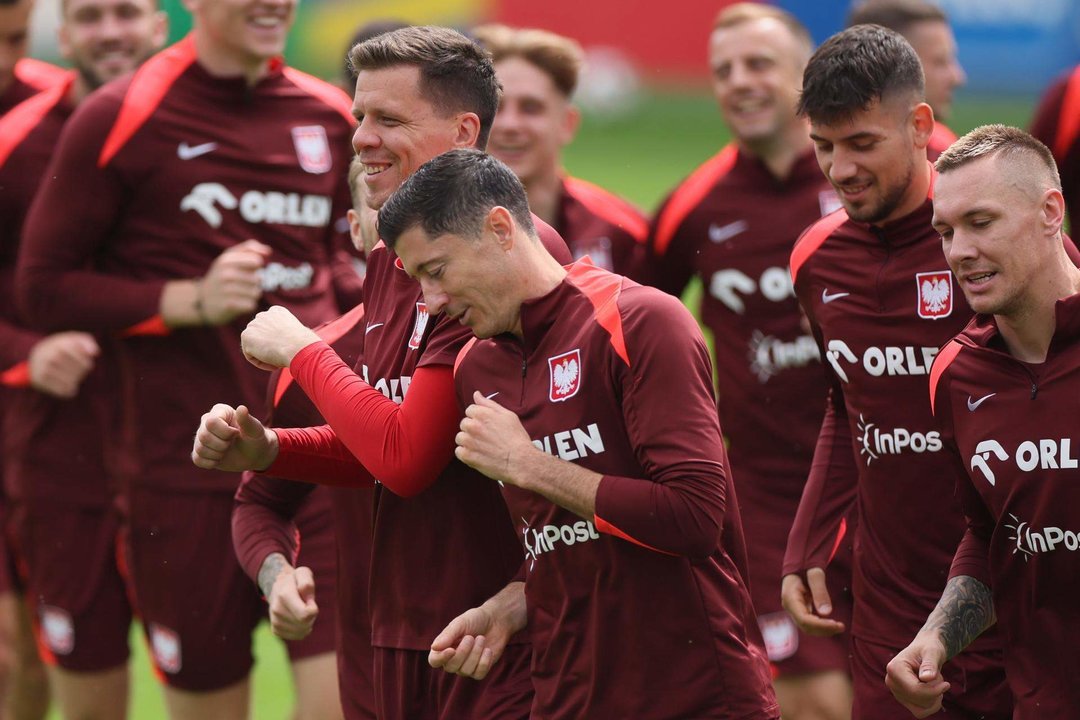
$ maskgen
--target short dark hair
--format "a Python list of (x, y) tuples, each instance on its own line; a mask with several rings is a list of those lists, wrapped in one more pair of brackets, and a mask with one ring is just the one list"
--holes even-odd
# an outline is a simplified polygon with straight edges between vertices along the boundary
[(368, 22), (358, 27), (355, 31), (348, 44), (344, 55), (343, 80), (351, 87), (356, 86), (357, 72), (353, 65), (351, 58), (351, 51), (353, 47), (377, 36), (403, 28), (408, 27), (409, 23), (394, 19), (385, 19)]
[(458, 112), (474, 112), (481, 122), (477, 148), (484, 149), (499, 103), (501, 92), (490, 57), (477, 43), (453, 29), (434, 26), (410, 26), (376, 36), (352, 48), (349, 57), (355, 72), (403, 66), (416, 66), (420, 73), (419, 89), (424, 96), (430, 99), (436, 110), (446, 115)]
[(1037, 166), (1056, 189), (1061, 190), (1060, 175), (1051, 151), (1040, 141), (1021, 129), (999, 124), (991, 124), (978, 127), (957, 140), (941, 154), (935, 164), (935, 168), (939, 173), (944, 174), (970, 163), (980, 158), (998, 155), (1015, 163), (1022, 162), (1032, 163)]
[(508, 58), (520, 57), (549, 76), (560, 93), (567, 98), (572, 96), (576, 88), (584, 58), (584, 53), (580, 45), (574, 40), (545, 30), (533, 29), (515, 29), (504, 25), (491, 24), (475, 27), (472, 34), (492, 56), (493, 62), (497, 63)]
[(854, 6), (848, 16), (847, 27), (862, 24), (875, 24), (885, 27), (905, 36), (912, 26), (921, 22), (948, 22), (948, 17), (942, 8), (927, 0), (866, 0)]
[(851, 119), (856, 113), (868, 109), (873, 103), (903, 92), (910, 92), (922, 99), (924, 92), (924, 76), (920, 61), (910, 44), (898, 33), (877, 25), (858, 25), (835, 34), (823, 43), (811, 57), (804, 72), (803, 87), (797, 109), (798, 114), (809, 118), (812, 123), (830, 125)]
[(536, 233), (524, 188), (517, 176), (504, 164), (494, 157), (475, 149), (455, 149), (433, 158), (423, 165), (399, 187), (380, 209), (378, 217), (379, 236), (392, 249), (403, 233), (418, 225), (432, 239), (448, 234), (466, 238), (478, 237), (488, 212), (496, 206), (505, 207), (530, 236), (535, 237)]

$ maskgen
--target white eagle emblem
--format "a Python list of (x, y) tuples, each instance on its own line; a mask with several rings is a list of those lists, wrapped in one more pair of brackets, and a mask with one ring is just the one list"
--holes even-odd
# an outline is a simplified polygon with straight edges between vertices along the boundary
[(918, 294), (918, 317), (929, 319), (936, 319), (949, 316), (952, 311), (953, 303), (952, 276), (948, 270), (915, 274)]
[(429, 320), (429, 315), (425, 302), (416, 302), (416, 317), (413, 331), (407, 347), (418, 350)]
[(298, 161), (304, 171), (313, 174), (322, 174), (328, 172), (332, 167), (333, 160), (327, 136), (324, 127), (320, 125), (295, 127), (291, 130)]
[(576, 349), (548, 359), (550, 374), (549, 399), (553, 402), (564, 401), (576, 395), (580, 387), (581, 362), (580, 351)]

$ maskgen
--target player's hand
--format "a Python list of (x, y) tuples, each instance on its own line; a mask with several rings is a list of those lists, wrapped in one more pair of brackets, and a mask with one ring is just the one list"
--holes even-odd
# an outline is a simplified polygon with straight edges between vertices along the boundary
[(267, 468), (277, 456), (278, 446), (276, 434), (251, 415), (246, 407), (242, 405), (236, 408), (223, 404), (217, 404), (201, 418), (200, 425), (196, 433), (191, 457), (194, 464), (201, 468), (229, 471), (260, 470)]
[(31, 350), (28, 359), (28, 368), (31, 387), (41, 392), (60, 398), (68, 399), (76, 396), (81, 382), (92, 369), (100, 351), (97, 343), (93, 336), (82, 332), (61, 332), (46, 336), (35, 344)]
[(464, 463), (493, 479), (511, 485), (517, 485), (513, 470), (520, 465), (517, 461), (523, 454), (536, 451), (535, 447), (516, 414), (478, 392), (474, 392), (474, 403), (467, 408), (456, 438), (455, 456)]
[(257, 314), (241, 334), (241, 348), (248, 361), (260, 368), (268, 371), (289, 366), (294, 356), (307, 345), (320, 340), (317, 334), (305, 326), (288, 310), (280, 306), (275, 306)]
[(783, 606), (800, 629), (810, 635), (827, 636), (838, 634), (844, 630), (844, 623), (829, 618), (833, 610), (826, 584), (825, 570), (821, 568), (811, 568), (806, 571), (807, 580), (806, 584), (798, 574), (785, 575), (782, 581), (781, 599)]
[(268, 598), (270, 622), (273, 634), (285, 640), (299, 640), (310, 634), (319, 612), (315, 599), (315, 586), (312, 571), (306, 567), (293, 568), (287, 567), (277, 575)]
[(918, 718), (928, 717), (941, 709), (943, 696), (951, 685), (942, 678), (941, 670), (946, 658), (945, 648), (936, 632), (920, 632), (909, 646), (892, 659), (887, 666), (885, 683), (898, 701)]
[(273, 250), (269, 246), (254, 240), (247, 240), (225, 250), (213, 261), (198, 290), (201, 303), (202, 315), (210, 325), (223, 325), (240, 316), (253, 313), (262, 294), (260, 271)]
[(435, 668), (440, 668), (447, 672), (479, 680), (483, 679), (500, 658), (513, 634), (525, 626), (525, 607), (523, 583), (513, 582), (478, 608), (471, 609), (455, 618), (433, 641), (429, 655), (429, 664)]

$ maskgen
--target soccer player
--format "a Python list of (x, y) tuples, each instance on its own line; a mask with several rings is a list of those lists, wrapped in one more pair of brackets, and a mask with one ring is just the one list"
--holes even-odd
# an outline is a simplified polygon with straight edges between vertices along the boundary
[(461, 323), (479, 337), (459, 354), (455, 374), (458, 402), (467, 409), (456, 439), (458, 459), (498, 482), (510, 507), (527, 555), (524, 582), (510, 583), (493, 600), (454, 619), (432, 645), (432, 663), (464, 675), (481, 675), (490, 670), (508, 636), (526, 626), (533, 643), (534, 716), (548, 718), (779, 718), (766, 661), (745, 580), (745, 551), (735, 497), (715, 409), (708, 352), (695, 320), (677, 299), (583, 262), (563, 267), (542, 249), (532, 222), (524, 189), (512, 171), (498, 160), (473, 151), (455, 151), (435, 158), (419, 171), (380, 209), (379, 231), (423, 289), (429, 309)]
[(230, 540), (230, 517), (236, 478), (228, 474), (194, 471), (188, 460), (191, 426), (214, 399), (229, 398), (261, 408), (265, 378), (250, 368), (237, 351), (238, 322), (265, 303), (286, 303), (314, 324), (339, 313), (330, 290), (330, 258), (337, 242), (330, 221), (347, 208), (347, 142), (352, 126), (347, 97), (327, 84), (284, 66), (279, 57), (296, 7), (292, 1), (250, 7), (223, 0), (192, 0), (193, 34), (144, 63), (134, 76), (109, 84), (87, 98), (64, 128), (45, 182), (27, 218), (17, 280), (19, 298), (28, 318), (46, 331), (74, 329), (99, 333), (109, 341), (99, 363), (110, 373), (111, 401), (98, 423), (107, 429), (114, 476), (122, 491), (129, 532), (125, 550), (137, 602), (157, 669), (165, 681), (166, 704), (172, 718), (246, 718), (251, 657), (250, 634), (263, 612), (261, 601), (235, 559)]
[[(132, 613), (116, 555), (120, 517), (114, 505), (101, 412), (108, 393), (101, 368), (94, 368), (100, 350), (92, 334), (69, 331), (43, 335), (22, 327), (14, 316), (0, 323), (0, 345), (7, 382), (22, 389), (10, 393), (5, 413), (5, 499), (9, 503), (6, 531), (13, 541), (42, 655), (48, 668), (48, 682), (65, 718), (124, 718), (127, 704), (129, 636)], [(11, 299), (15, 258), (23, 221), (64, 124), (76, 105), (104, 83), (133, 70), (166, 42), (166, 19), (153, 0), (67, 0), (61, 5), (60, 50), (75, 68), (64, 79), (14, 108), (0, 120), (0, 186), (0, 213), (3, 217), (4, 296)]]
[(1043, 95), (1031, 126), (1031, 134), (1043, 142), (1053, 153), (1059, 170), (1071, 231), (1075, 234), (1080, 225), (1080, 63), (1067, 73), (1053, 82)]
[[(533, 697), (529, 671), (530, 649), (524, 637), (516, 639), (497, 675), (480, 684), (432, 670), (426, 662), (431, 640), (448, 620), (502, 588), (521, 567), (521, 550), (503, 501), (493, 484), (453, 459), (453, 437), (460, 417), (452, 386), (452, 363), (469, 334), (452, 319), (428, 312), (420, 287), (403, 272), (395, 256), (381, 243), (369, 254), (364, 290), (364, 323), (351, 332), (363, 334), (356, 373), (323, 341), (280, 307), (261, 314), (244, 330), (244, 353), (262, 368), (286, 367), (330, 426), (269, 432), (245, 410), (220, 404), (205, 415), (196, 436), (192, 459), (203, 467), (265, 470), (266, 475), (359, 487), (376, 480), (373, 517), (340, 528), (339, 543), (373, 522), (369, 607), (374, 653), (375, 704), (379, 718), (527, 717)], [(352, 49), (352, 62), (359, 72), (353, 110), (360, 123), (354, 136), (368, 205), (377, 209), (425, 160), (454, 147), (485, 147), (500, 95), (491, 61), (476, 44), (453, 29), (412, 26), (376, 37)], [(245, 565), (260, 561), (259, 585), (296, 594), (296, 587), (275, 580), (292, 572), (288, 546), (278, 545), (278, 552), (251, 556)], [(363, 598), (340, 597), (342, 613), (364, 612)], [(548, 228), (548, 247), (570, 262), (565, 244)], [(295, 624), (305, 621), (305, 609), (293, 604)], [(342, 668), (342, 682), (353, 682), (349, 668)]]
[[(846, 510), (857, 504), (851, 633), (855, 720), (905, 718), (908, 712), (892, 699), (883, 682), (886, 663), (908, 642), (940, 596), (953, 552), (963, 532), (963, 517), (953, 491), (954, 469), (944, 452), (927, 403), (918, 401), (938, 348), (963, 327), (971, 315), (941, 254), (938, 235), (930, 223), (933, 173), (925, 152), (934, 127), (933, 112), (923, 100), (922, 72), (917, 55), (901, 35), (876, 25), (858, 25), (828, 39), (808, 61), (798, 111), (809, 119), (819, 165), (840, 196), (844, 207), (808, 228), (794, 248), (790, 265), (796, 293), (832, 373), (833, 383), (810, 474), (790, 535), (784, 561), (783, 604), (806, 632), (837, 633), (824, 573)], [(950, 717), (1009, 718), (1012, 714), (997, 638), (984, 638), (951, 666), (955, 683), (945, 702)]]
[(938, 159), (933, 221), (952, 272), (977, 316), (936, 357), (930, 377), (930, 397), (948, 455), (957, 466), (958, 486), (968, 523), (940, 600), (911, 644), (888, 665), (888, 682), (896, 697), (919, 718), (937, 712), (950, 683), (942, 675), (943, 665), (994, 623), (1004, 637), (1006, 673), (1016, 701), (1014, 718), (1058, 720), (1075, 717), (1080, 703), (1077, 646), (1080, 617), (1076, 602), (1078, 507), (1080, 488), (1077, 418), (1080, 414), (1080, 273), (1063, 248), (1061, 231), (1065, 209), (1059, 178), (1050, 149), (1019, 129), (991, 124), (965, 135)]
[(848, 27), (860, 24), (877, 24), (902, 34), (918, 55), (924, 72), (925, 100), (934, 112), (935, 125), (927, 151), (932, 161), (955, 140), (957, 136), (944, 124), (951, 116), (954, 91), (966, 83), (966, 75), (957, 58), (957, 44), (946, 14), (939, 5), (928, 0), (866, 0), (853, 7), (848, 18)]
[(47, 63), (25, 57), (28, 47), (30, 18), (34, 0), (0, 0), (0, 117), (5, 114), (16, 105), (44, 89), (64, 80), (66, 76), (65, 71)]
[(566, 174), (562, 166), (562, 150), (574, 139), (580, 120), (580, 111), (571, 103), (584, 57), (581, 47), (571, 39), (541, 30), (519, 30), (500, 25), (487, 25), (476, 28), (472, 34), (491, 53), (503, 94), (491, 133), (490, 152), (513, 169), (527, 190), (531, 210), (560, 233), (576, 258), (587, 256), (598, 266), (635, 278), (641, 274), (648, 225), (644, 216), (628, 202), (595, 185)]
[[(759, 3), (736, 3), (719, 12), (708, 44), (713, 87), (724, 120), (736, 140), (696, 170), (672, 192), (659, 209), (650, 234), (648, 267), (653, 285), (680, 297), (691, 277), (700, 276), (704, 287), (700, 315), (713, 334), (719, 411), (737, 484), (747, 546), (750, 589), (774, 675), (774, 686), (785, 718), (847, 718), (851, 702), (846, 637), (802, 636), (779, 602), (781, 567), (787, 536), (805, 483), (825, 401), (825, 383), (816, 342), (803, 325), (787, 267), (792, 247), (802, 230), (839, 206), (835, 193), (818, 168), (805, 120), (795, 114), (804, 66), (814, 48), (809, 34), (797, 19), (782, 9)], [(829, 573), (838, 616), (845, 617), (849, 572)], [(851, 563), (849, 549), (833, 563)]]

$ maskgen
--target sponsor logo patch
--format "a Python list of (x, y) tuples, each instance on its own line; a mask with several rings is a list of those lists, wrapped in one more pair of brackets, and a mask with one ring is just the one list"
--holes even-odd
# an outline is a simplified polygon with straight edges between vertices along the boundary
[(953, 308), (953, 293), (951, 272), (947, 271), (916, 273), (916, 281), (918, 296), (918, 316), (925, 319), (937, 319), (949, 316)]
[(181, 642), (178, 633), (166, 627), (156, 623), (149, 623), (148, 627), (151, 641), (151, 648), (155, 663), (162, 672), (169, 674), (176, 674), (182, 669), (182, 662)]
[(65, 610), (54, 606), (42, 605), (39, 611), (42, 635), (46, 646), (56, 655), (69, 655), (75, 648), (75, 634), (72, 616)]
[(564, 401), (576, 395), (580, 388), (581, 360), (579, 348), (548, 359), (550, 376), (549, 395), (549, 400), (553, 402)]
[(407, 346), (412, 349), (418, 349), (419, 347), (428, 323), (429, 315), (427, 308), (426, 303), (421, 301), (416, 303), (416, 317), (413, 331)]
[(328, 141), (325, 130), (322, 126), (308, 126), (294, 127), (291, 131), (299, 163), (302, 169), (311, 174), (322, 174), (328, 172), (332, 167), (332, 158)]

